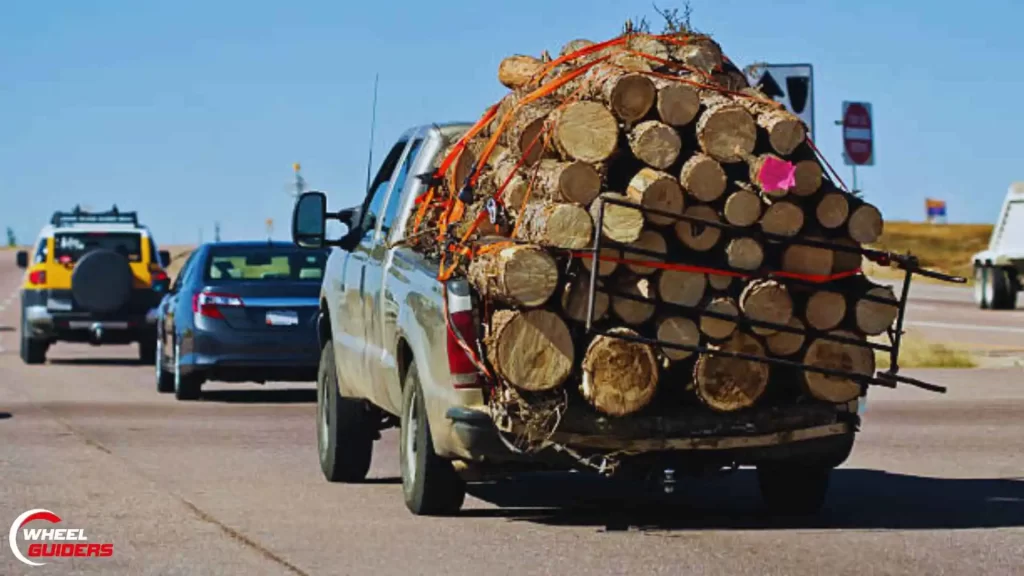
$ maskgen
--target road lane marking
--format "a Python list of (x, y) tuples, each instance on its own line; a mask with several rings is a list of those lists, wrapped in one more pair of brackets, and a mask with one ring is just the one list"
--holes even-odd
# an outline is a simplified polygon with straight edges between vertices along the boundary
[(908, 321), (904, 323), (909, 326), (927, 327), (944, 329), (965, 330), (1012, 333), (1017, 334), (1024, 334), (1024, 328), (1009, 327), (1001, 326), (989, 326), (973, 324), (964, 324), (940, 322), (922, 321)]

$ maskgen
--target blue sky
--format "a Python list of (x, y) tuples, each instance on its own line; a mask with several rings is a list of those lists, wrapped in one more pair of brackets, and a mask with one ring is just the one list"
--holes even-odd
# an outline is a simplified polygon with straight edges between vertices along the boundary
[[(504, 93), (494, 74), (502, 57), (514, 53), (556, 52), (566, 40), (581, 37), (598, 40), (616, 35), (626, 17), (657, 17), (649, 0), (521, 1), (513, 3), (450, 1), (199, 2), (75, 1), (8, 2), (0, 19), (0, 226), (12, 226), (23, 243), (33, 237), (52, 211), (79, 203), (97, 208), (113, 204), (138, 210), (161, 243), (189, 243), (212, 238), (214, 221), (220, 221), (223, 239), (265, 236), (265, 219), (275, 218), (275, 238), (287, 237), (293, 162), (300, 161), (309, 186), (329, 191), (333, 207), (357, 203), (363, 194), (373, 75), (381, 72), (376, 157), (408, 126), (435, 121), (472, 120)], [(815, 67), (817, 142), (846, 180), (850, 176), (840, 157), (840, 129), (833, 125), (843, 100), (870, 100), (875, 114), (876, 166), (858, 171), (859, 185), (889, 219), (922, 219), (926, 195), (948, 200), (950, 222), (992, 222), (1010, 181), (1024, 178), (1023, 45), (1018, 34), (1024, 3), (1011, 1), (787, 1), (693, 0), (693, 25), (714, 35), (735, 62), (811, 62)]]

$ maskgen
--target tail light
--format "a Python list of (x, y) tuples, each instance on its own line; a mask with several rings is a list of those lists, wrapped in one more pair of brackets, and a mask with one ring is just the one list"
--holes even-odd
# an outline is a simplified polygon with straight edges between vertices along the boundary
[(244, 307), (244, 303), (239, 296), (232, 294), (202, 291), (193, 296), (193, 312), (205, 317), (216, 319), (223, 319), (224, 317), (220, 309), (226, 307), (232, 307), (239, 308)]
[(42, 285), (46, 283), (46, 274), (45, 270), (34, 270), (29, 273), (28, 279), (30, 284), (35, 285)]
[(462, 341), (469, 348), (476, 340), (476, 327), (469, 296), (454, 296), (449, 293), (449, 312), (450, 324), (447, 328), (447, 352), (449, 368), (452, 378), (453, 386), (458, 389), (475, 388), (481, 387), (482, 381), (478, 370), (469, 353), (460, 343), (458, 334), (462, 336)]
[(167, 281), (169, 278), (167, 274), (160, 265), (155, 263), (150, 263), (149, 268), (151, 278), (151, 282), (155, 284)]

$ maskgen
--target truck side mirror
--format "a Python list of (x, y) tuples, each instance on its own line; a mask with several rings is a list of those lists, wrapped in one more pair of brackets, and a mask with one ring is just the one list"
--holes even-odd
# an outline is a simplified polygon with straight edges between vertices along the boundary
[(312, 191), (303, 193), (298, 199), (293, 210), (292, 227), (292, 237), (294, 244), (304, 248), (323, 248), (326, 244), (326, 196), (323, 192)]
[(25, 269), (28, 267), (28, 255), (27, 251), (21, 250), (16, 253), (16, 263), (18, 268)]

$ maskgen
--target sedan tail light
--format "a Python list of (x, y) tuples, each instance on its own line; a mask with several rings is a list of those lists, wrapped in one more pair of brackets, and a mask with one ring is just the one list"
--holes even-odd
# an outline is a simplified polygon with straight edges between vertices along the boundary
[(239, 296), (233, 294), (204, 291), (198, 293), (193, 296), (193, 312), (205, 317), (216, 319), (223, 319), (224, 317), (220, 309), (226, 307), (232, 307), (239, 308), (244, 307), (244, 303)]

